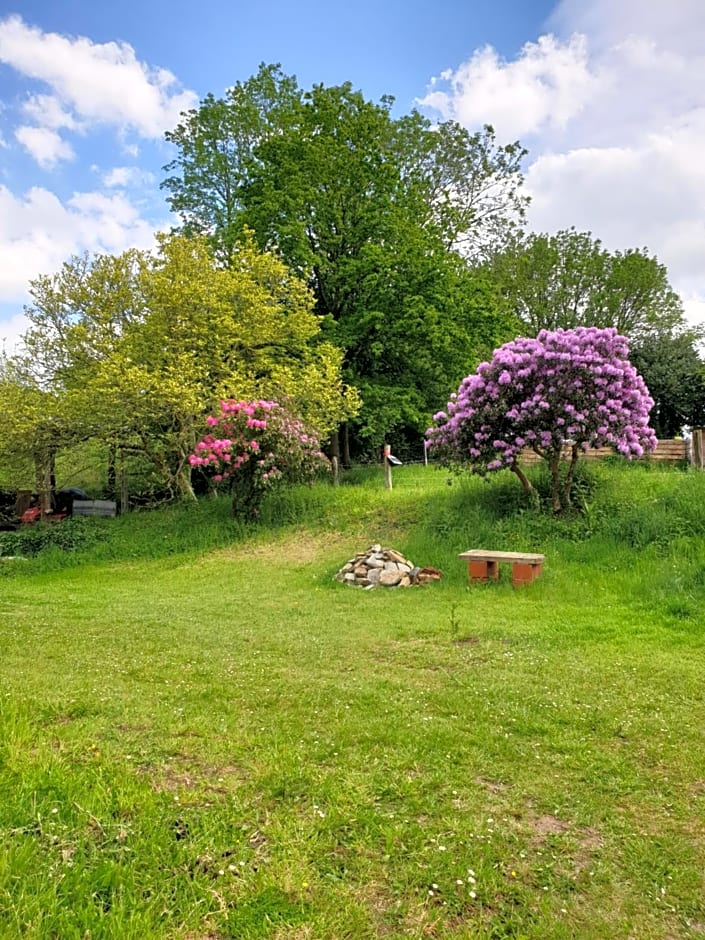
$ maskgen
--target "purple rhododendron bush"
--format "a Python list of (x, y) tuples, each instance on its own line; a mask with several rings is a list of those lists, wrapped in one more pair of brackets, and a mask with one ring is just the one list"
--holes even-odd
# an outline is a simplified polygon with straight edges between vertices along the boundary
[[(582, 327), (573, 330), (541, 331), (535, 339), (519, 338), (496, 349), (491, 362), (481, 364), (474, 375), (465, 378), (447, 406), (447, 411), (434, 415), (435, 426), (427, 432), (429, 447), (449, 466), (463, 466), (478, 474), (507, 468), (516, 474), (528, 492), (533, 489), (517, 460), (522, 449), (528, 447), (545, 459), (551, 474), (553, 511), (559, 512), (569, 507), (575, 467), (581, 452), (591, 447), (611, 446), (626, 458), (640, 457), (657, 446), (656, 437), (648, 422), (653, 402), (643, 381), (629, 361), (628, 341), (613, 328)], [(565, 445), (569, 445), (569, 458), (561, 460)]]
[(256, 517), (265, 494), (275, 486), (290, 483), (311, 482), (324, 471), (331, 469), (329, 461), (321, 451), (317, 434), (278, 402), (262, 400), (241, 401), (222, 400), (220, 414), (207, 417), (206, 422), (213, 431), (204, 436), (189, 459), (191, 465), (215, 470), (213, 479), (216, 484), (226, 481), (232, 488), (233, 513), (240, 518), (251, 519)]

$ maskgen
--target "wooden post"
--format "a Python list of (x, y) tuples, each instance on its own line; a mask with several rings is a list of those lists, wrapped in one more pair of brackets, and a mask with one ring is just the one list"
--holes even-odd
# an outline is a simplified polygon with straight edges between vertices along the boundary
[(690, 456), (691, 464), (697, 469), (705, 469), (705, 429), (700, 428), (692, 430)]
[(384, 447), (384, 456), (383, 460), (384, 464), (385, 482), (385, 487), (390, 490), (392, 489), (392, 477), (391, 464), (388, 459), (391, 454), (391, 445), (385, 444)]
[(428, 441), (424, 440), (423, 448), (424, 456), (424, 466), (428, 466)]
[(334, 455), (331, 459), (332, 475), (332, 481), (334, 486), (339, 486), (339, 462), (338, 457)]

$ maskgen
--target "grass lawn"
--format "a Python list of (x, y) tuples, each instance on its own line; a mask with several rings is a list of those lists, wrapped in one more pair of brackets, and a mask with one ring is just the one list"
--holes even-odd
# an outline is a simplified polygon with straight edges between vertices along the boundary
[[(92, 938), (277, 938), (635, 938), (705, 937), (705, 617), (705, 475), (605, 467), (585, 492), (585, 513), (568, 523), (525, 510), (515, 480), (453, 482), (434, 469), (400, 468), (390, 494), (372, 472), (353, 485), (296, 491), (271, 502), (258, 529), (242, 530), (228, 520), (225, 501), (95, 522), (103, 538), (67, 554), (55, 550), (0, 566), (0, 938)], [(379, 541), (444, 571), (443, 581), (419, 589), (362, 591), (339, 585), (332, 576), (353, 553)], [(497, 585), (469, 587), (457, 553), (472, 547), (545, 551), (543, 577), (527, 588), (512, 590), (508, 568)]]

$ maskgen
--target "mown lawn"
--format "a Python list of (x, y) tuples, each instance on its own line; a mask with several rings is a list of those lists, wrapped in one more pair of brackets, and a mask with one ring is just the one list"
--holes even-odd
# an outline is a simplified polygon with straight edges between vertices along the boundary
[[(447, 485), (443, 473), (403, 467), (390, 494), (372, 474), (355, 486), (297, 492), (269, 508), (268, 527), (227, 535), (224, 502), (101, 523), (105, 539), (69, 558), (4, 563), (0, 582), (0, 936), (48, 938), (425, 938), (672, 938), (705, 936), (705, 669), (705, 475), (604, 468), (580, 518), (565, 523), (532, 515), (505, 482)], [(408, 590), (355, 591), (333, 582), (333, 574), (351, 554), (377, 540), (444, 571), (442, 583)], [(512, 590), (507, 569), (499, 585), (469, 587), (457, 552), (472, 547), (544, 550), (548, 558), (542, 578), (526, 589)]]

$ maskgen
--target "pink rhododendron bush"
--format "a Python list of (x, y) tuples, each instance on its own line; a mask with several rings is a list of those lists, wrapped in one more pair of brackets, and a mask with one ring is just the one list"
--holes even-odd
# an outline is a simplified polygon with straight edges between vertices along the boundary
[[(505, 468), (514, 472), (528, 491), (532, 487), (517, 461), (521, 450), (526, 446), (546, 460), (552, 479), (552, 506), (555, 512), (568, 508), (575, 467), (581, 452), (591, 447), (611, 446), (626, 458), (640, 457), (655, 448), (658, 440), (647, 422), (653, 402), (641, 377), (629, 361), (628, 341), (613, 328), (582, 327), (572, 330), (542, 331), (535, 339), (519, 338), (496, 349), (491, 362), (481, 364), (474, 375), (465, 378), (447, 406), (447, 411), (434, 415), (435, 426), (427, 432), (428, 446), (449, 466), (464, 466), (480, 474)], [(568, 459), (561, 459), (566, 444), (570, 450)]]
[(238, 401), (222, 400), (220, 414), (205, 419), (212, 430), (196, 446), (195, 452), (189, 458), (190, 466), (208, 468), (215, 471), (213, 479), (216, 484), (226, 482), (232, 489), (233, 513), (248, 520), (256, 517), (265, 494), (275, 486), (290, 483), (311, 482), (321, 473), (331, 468), (321, 449), (316, 432), (306, 426), (279, 403), (272, 401)]

